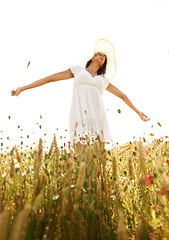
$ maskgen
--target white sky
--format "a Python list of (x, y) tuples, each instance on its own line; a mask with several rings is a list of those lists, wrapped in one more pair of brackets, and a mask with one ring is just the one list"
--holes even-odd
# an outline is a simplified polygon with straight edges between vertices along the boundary
[[(132, 141), (133, 136), (139, 137), (146, 133), (147, 137), (151, 131), (158, 137), (169, 134), (168, 114), (168, 91), (169, 69), (169, 1), (165, 0), (92, 0), (81, 1), (77, 0), (48, 1), (40, 0), (19, 1), (8, 0), (0, 2), (0, 28), (1, 32), (0, 45), (0, 101), (1, 105), (0, 118), (1, 142), (8, 145), (19, 145), (20, 141), (27, 141), (26, 136), (30, 135), (30, 142), (37, 141), (46, 131), (50, 143), (55, 132), (57, 137), (70, 135), (63, 130), (68, 129), (69, 113), (73, 83), (73, 79), (49, 84), (23, 92), (19, 97), (11, 97), (11, 90), (30, 83), (53, 73), (68, 69), (70, 66), (78, 64), (79, 62), (92, 56), (96, 41), (100, 38), (106, 38), (114, 44), (116, 57), (117, 71), (112, 83), (126, 94), (137, 108), (149, 116), (152, 120), (146, 123), (142, 122), (137, 114), (122, 101), (105, 90), (103, 97), (110, 127), (115, 142), (123, 143), (127, 141)], [(37, 122), (42, 125), (41, 131), (36, 124)], [(157, 122), (161, 122), (162, 128), (158, 126)], [(121, 115), (116, 111), (121, 108)], [(26, 67), (30, 60), (30, 67)], [(6, 140), (8, 135), (11, 141)], [(10, 114), (11, 120), (7, 119)]]

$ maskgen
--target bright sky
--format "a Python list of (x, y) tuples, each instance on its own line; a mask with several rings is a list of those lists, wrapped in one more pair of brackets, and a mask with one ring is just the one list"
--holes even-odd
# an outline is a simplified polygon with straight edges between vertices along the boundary
[[(22, 141), (26, 144), (28, 134), (30, 143), (38, 140), (46, 131), (47, 135), (43, 140), (48, 139), (50, 145), (54, 132), (59, 140), (60, 135), (69, 137), (69, 113), (73, 83), (73, 79), (52, 83), (23, 92), (19, 97), (11, 97), (11, 90), (15, 89), (20, 86), (26, 85), (46, 76), (66, 69), (92, 56), (95, 44), (99, 38), (105, 38), (112, 42), (115, 48), (117, 72), (111, 83), (125, 93), (137, 108), (147, 114), (152, 120), (144, 124), (133, 110), (128, 107), (124, 102), (106, 91), (103, 96), (110, 128), (115, 142), (124, 143), (128, 141), (132, 141), (134, 137), (148, 136), (151, 131), (157, 137), (169, 135), (168, 110), (169, 51), (169, 0), (95, 0), (91, 1), (67, 0), (57, 1), (31, 0), (27, 1), (21, 0), (7, 0), (0, 3), (1, 40), (0, 49), (0, 86), (1, 92), (0, 97), (1, 107), (0, 126), (1, 142), (10, 146), (17, 145)], [(36, 123), (42, 124), (41, 130)], [(118, 113), (117, 109), (121, 109), (121, 114)], [(162, 128), (156, 123), (161, 122)], [(30, 60), (30, 66), (26, 67)], [(7, 116), (11, 116), (10, 121)]]

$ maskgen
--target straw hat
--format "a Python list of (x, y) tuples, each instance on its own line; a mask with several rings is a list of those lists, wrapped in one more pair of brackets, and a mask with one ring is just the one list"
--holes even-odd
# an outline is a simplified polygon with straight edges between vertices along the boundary
[[(114, 47), (108, 40), (104, 39), (99, 39), (96, 44), (95, 46), (94, 53), (99, 52), (100, 52), (104, 53), (107, 57), (107, 63), (105, 77), (107, 77), (110, 81), (113, 78), (116, 72), (116, 66), (115, 55), (115, 51)], [(84, 67), (85, 67), (88, 60), (91, 60), (89, 59), (86, 61), (84, 61), (79, 64)]]

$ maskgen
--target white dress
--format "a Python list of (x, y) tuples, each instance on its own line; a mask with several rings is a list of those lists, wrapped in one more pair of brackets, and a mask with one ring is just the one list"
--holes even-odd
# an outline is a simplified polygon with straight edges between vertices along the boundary
[(80, 66), (72, 66), (70, 69), (74, 76), (74, 86), (73, 90), (69, 121), (70, 129), (70, 141), (73, 142), (73, 141), (78, 142), (87, 135), (91, 139), (99, 137), (101, 141), (114, 143), (110, 132), (104, 104), (102, 97), (102, 94), (109, 84), (109, 80), (101, 75), (93, 77), (88, 71)]

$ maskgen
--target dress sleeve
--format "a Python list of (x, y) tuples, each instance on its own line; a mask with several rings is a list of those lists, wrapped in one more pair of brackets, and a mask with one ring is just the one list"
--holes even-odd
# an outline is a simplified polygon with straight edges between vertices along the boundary
[(110, 82), (108, 78), (104, 77), (105, 89), (107, 88)]
[(71, 66), (70, 69), (74, 76), (74, 78), (77, 74), (78, 76), (78, 74), (81, 70), (82, 68), (79, 66)]

